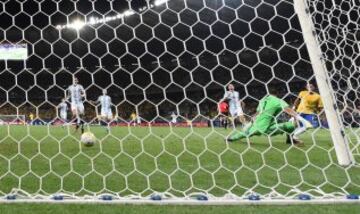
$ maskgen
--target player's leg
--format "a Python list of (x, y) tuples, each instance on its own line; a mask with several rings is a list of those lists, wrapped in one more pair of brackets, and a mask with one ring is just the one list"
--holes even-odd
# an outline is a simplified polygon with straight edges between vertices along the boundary
[(102, 114), (99, 118), (100, 122), (100, 125), (108, 132), (110, 131), (109, 124), (110, 120), (108, 116), (106, 114)]
[(79, 116), (78, 115), (78, 111), (76, 103), (72, 103), (71, 106), (71, 110), (72, 114), (71, 121), (73, 124), (74, 122), (76, 127), (75, 129), (75, 133), (78, 129), (79, 127), (78, 123), (79, 125), (78, 120)]
[(227, 129), (229, 121), (229, 114), (227, 113), (225, 113), (223, 119), (223, 125), (225, 129)]
[(177, 120), (176, 122), (176, 118), (172, 118), (172, 122), (171, 120), (172, 126), (176, 126)]
[[(296, 127), (296, 128), (293, 133), (292, 136), (293, 141), (300, 141), (299, 136), (304, 133), (307, 129), (314, 128), (318, 127), (318, 122), (314, 120), (318, 118), (317, 117), (316, 115), (305, 114), (301, 114), (297, 116), (298, 123), (292, 120), (289, 122), (292, 122)], [(287, 143), (291, 143), (291, 140), (289, 136), (288, 135)]]
[(80, 126), (80, 122), (81, 120), (80, 115), (77, 108), (76, 109), (73, 113), (74, 117), (73, 117), (75, 121), (75, 132), (77, 132), (77, 130), (78, 130)]
[(236, 123), (235, 125), (236, 122), (236, 118), (238, 117), (238, 110), (234, 108), (230, 108), (230, 115), (229, 120), (230, 118), (230, 122), (235, 130), (236, 127)]
[(83, 118), (84, 114), (84, 107), (83, 103), (80, 103), (77, 105), (78, 119), (77, 121), (78, 123), (81, 128), (81, 133), (84, 133), (84, 122)]
[(287, 135), (286, 143), (289, 144), (293, 144), (299, 146), (303, 145), (303, 142), (298, 138), (294, 137), (294, 133), (293, 133), (296, 129), (297, 128), (297, 124), (292, 121), (287, 121), (289, 122), (279, 123), (275, 123), (270, 126), (266, 132), (266, 134), (273, 136), (286, 133)]
[(63, 123), (62, 126), (63, 128), (67, 123), (67, 116), (66, 112), (61, 112), (60, 114), (60, 118)]
[(110, 132), (110, 124), (112, 120), (112, 114), (111, 110), (107, 110), (106, 113), (105, 119), (106, 127), (107, 132)]
[(99, 120), (100, 126), (104, 127), (105, 129), (107, 125), (106, 119), (107, 121), (107, 114), (105, 110), (106, 109), (101, 109), (101, 114), (100, 112)]
[(237, 111), (237, 113), (239, 120), (243, 127), (244, 126), (245, 126), (247, 122), (245, 116), (245, 115), (243, 111), (242, 107), (239, 107)]
[(137, 125), (139, 125), (140, 127), (141, 123), (141, 118), (138, 116), (136, 119)]
[(219, 127), (223, 127), (224, 125), (224, 117), (221, 113), (219, 116)]

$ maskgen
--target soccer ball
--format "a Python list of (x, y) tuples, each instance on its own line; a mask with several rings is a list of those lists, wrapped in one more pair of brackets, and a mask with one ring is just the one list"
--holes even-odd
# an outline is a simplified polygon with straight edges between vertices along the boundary
[(81, 135), (81, 139), (80, 140), (84, 145), (89, 147), (94, 145), (96, 141), (96, 138), (94, 134), (90, 132), (85, 132)]

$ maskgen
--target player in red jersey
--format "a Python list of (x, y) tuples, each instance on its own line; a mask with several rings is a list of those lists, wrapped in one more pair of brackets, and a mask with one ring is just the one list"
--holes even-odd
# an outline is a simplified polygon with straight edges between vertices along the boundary
[(220, 124), (224, 126), (225, 130), (226, 128), (227, 130), (228, 122), (229, 106), (227, 102), (225, 101), (221, 101), (218, 106), (220, 115)]

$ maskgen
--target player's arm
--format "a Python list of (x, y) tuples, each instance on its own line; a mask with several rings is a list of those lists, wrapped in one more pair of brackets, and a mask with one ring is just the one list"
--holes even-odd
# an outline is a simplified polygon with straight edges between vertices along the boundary
[(295, 99), (293, 106), (293, 109), (296, 109), (299, 104), (301, 99), (298, 97)]
[(302, 92), (300, 92), (298, 96), (295, 100), (293, 104), (293, 109), (295, 110), (297, 108), (301, 101), (302, 97)]
[(296, 121), (300, 120), (301, 122), (301, 118), (298, 117), (300, 117), (294, 109), (290, 107), (288, 103), (283, 100), (280, 100), (279, 98), (281, 109), (282, 107), (283, 112), (284, 112), (294, 118), (295, 122)]
[(289, 115), (295, 119), (297, 119), (298, 114), (297, 114), (295, 110), (289, 107), (287, 107), (283, 109), (284, 112)]

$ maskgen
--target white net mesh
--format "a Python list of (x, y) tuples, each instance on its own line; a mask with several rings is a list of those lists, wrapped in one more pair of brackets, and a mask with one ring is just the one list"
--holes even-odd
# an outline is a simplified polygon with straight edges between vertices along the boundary
[[(330, 78), (331, 78), (337, 101), (337, 105), (343, 122), (348, 131), (346, 134), (351, 143), (355, 159), (358, 159), (359, 126), (360, 122), (359, 113), (360, 106), (359, 93), (359, 67), (360, 63), (359, 52), (359, 42), (360, 37), (358, 12), (360, 4), (355, 1), (340, 1), (328, 2), (327, 1), (309, 2), (315, 27), (317, 31), (317, 36), (323, 55)], [(332, 11), (329, 13), (326, 11)]]
[[(273, 132), (230, 143), (224, 141), (230, 134), (241, 131), (241, 125), (222, 127), (224, 118), (218, 111), (218, 104), (222, 100), (228, 84), (232, 83), (239, 94), (247, 121), (255, 112), (260, 100), (268, 94), (269, 87), (275, 86), (285, 102), (292, 104), (307, 82), (314, 82), (314, 76), (298, 19), (292, 1), (264, 0), (130, 0), (95, 1), (45, 0), (11, 0), (0, 2), (0, 40), (4, 43), (27, 43), (28, 57), (25, 61), (0, 60), (0, 115), (25, 115), (29, 126), (19, 126), (7, 123), (0, 127), (0, 192), (2, 196), (16, 194), (32, 198), (62, 194), (80, 198), (86, 196), (97, 197), (107, 193), (118, 197), (145, 198), (157, 192), (172, 198), (187, 198), (199, 194), (225, 199), (230, 194), (234, 197), (243, 198), (253, 194), (268, 198), (295, 198), (300, 194), (326, 198), (360, 193), (360, 169), (357, 164), (346, 167), (339, 167), (325, 116), (317, 115), (320, 126), (301, 135), (304, 147), (285, 143), (285, 135), (270, 136)], [(359, 33), (358, 5), (351, 0), (335, 2), (321, 1), (308, 2), (330, 77), (345, 131), (355, 158), (359, 160)], [(70, 108), (61, 116), (59, 105), (75, 75), (85, 90), (85, 130), (93, 132), (97, 139), (93, 147), (85, 147), (79, 140), (81, 135), (73, 131)], [(110, 129), (105, 128), (97, 116), (102, 114), (102, 109), (95, 103), (104, 88), (112, 100)], [(285, 113), (275, 117), (277, 123), (289, 121)]]

